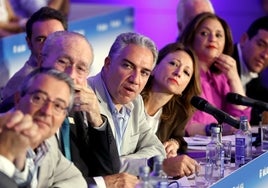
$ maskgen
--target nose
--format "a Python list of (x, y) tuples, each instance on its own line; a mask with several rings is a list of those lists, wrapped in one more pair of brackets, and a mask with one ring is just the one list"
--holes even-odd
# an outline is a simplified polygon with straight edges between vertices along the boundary
[(262, 58), (267, 60), (268, 58), (268, 48), (264, 48), (266, 49), (262, 51), (261, 56)]
[(76, 74), (75, 67), (71, 65), (67, 67), (64, 72), (70, 76), (73, 80), (76, 78)]
[(42, 106), (40, 110), (45, 114), (48, 115), (52, 115), (53, 111), (53, 103), (50, 101), (46, 101), (43, 106)]
[(179, 67), (175, 68), (175, 69), (173, 73), (174, 75), (180, 77), (181, 75), (181, 69), (182, 68)]
[(133, 71), (129, 78), (129, 81), (134, 84), (138, 84), (140, 80), (140, 73), (137, 71)]
[(216, 37), (212, 32), (209, 36), (209, 41), (214, 41)]

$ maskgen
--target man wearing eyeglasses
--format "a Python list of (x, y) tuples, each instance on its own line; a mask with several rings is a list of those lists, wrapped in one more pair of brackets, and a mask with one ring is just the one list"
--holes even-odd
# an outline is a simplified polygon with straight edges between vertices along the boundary
[[(73, 83), (69, 76), (64, 73), (51, 69), (43, 69), (31, 73), (25, 80), (21, 91), (15, 106), (15, 112), (11, 111), (6, 114), (11, 114), (12, 118), (7, 118), (5, 125), (0, 134), (0, 143), (1, 147), (10, 145), (8, 153), (0, 149), (0, 154), (10, 161), (4, 163), (9, 165), (8, 169), (13, 169), (12, 176), (19, 186), (40, 187), (68, 187), (73, 188), (74, 186), (87, 188), (87, 185), (80, 171), (68, 160), (63, 156), (58, 148), (57, 139), (53, 136), (57, 131), (61, 125), (72, 105), (74, 92)], [(25, 142), (25, 145), (21, 144), (20, 153), (14, 148), (16, 144), (10, 140), (14, 140), (16, 136), (20, 139)]]
[[(138, 181), (137, 177), (126, 173), (119, 173), (120, 165), (120, 160), (113, 134), (106, 118), (99, 113), (99, 102), (94, 92), (87, 86), (87, 79), (90, 67), (93, 61), (93, 51), (91, 46), (85, 37), (77, 33), (65, 31), (59, 31), (51, 34), (47, 37), (42, 50), (41, 63), (41, 67), (53, 68), (66, 73), (74, 80), (75, 88), (74, 107), (69, 115), (72, 116), (68, 118), (70, 121), (70, 141), (71, 159), (83, 174), (89, 185), (90, 184), (96, 184), (100, 187), (117, 187), (120, 185), (127, 187), (134, 187)], [(107, 183), (102, 177), (104, 176), (114, 183)], [(62, 146), (61, 139), (59, 139), (59, 143), (64, 154), (66, 154)], [(57, 90), (61, 90), (61, 88), (57, 88)], [(61, 137), (59, 133), (57, 137)]]
[[(94, 92), (88, 87), (87, 80), (90, 67), (93, 61), (93, 51), (91, 46), (85, 37), (77, 33), (65, 31), (59, 31), (49, 35), (44, 44), (42, 52), (42, 67), (52, 67), (66, 73), (73, 79), (75, 86), (74, 108), (73, 108), (69, 118), (70, 122), (71, 154), (71, 159), (81, 171), (89, 184), (97, 184), (98, 187), (117, 187), (120, 185), (127, 187), (134, 187), (138, 181), (137, 177), (126, 173), (119, 173), (120, 167), (120, 161), (118, 152), (113, 134), (107, 118), (100, 113), (99, 102)], [(107, 177), (114, 183), (108, 183), (105, 179)]]

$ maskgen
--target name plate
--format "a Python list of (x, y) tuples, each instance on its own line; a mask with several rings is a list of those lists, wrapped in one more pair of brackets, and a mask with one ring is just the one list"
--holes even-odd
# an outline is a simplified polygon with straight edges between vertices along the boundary
[(263, 188), (268, 187), (268, 152), (265, 152), (245, 165), (232, 172), (231, 174), (220, 180), (211, 186), (211, 188), (254, 188)]

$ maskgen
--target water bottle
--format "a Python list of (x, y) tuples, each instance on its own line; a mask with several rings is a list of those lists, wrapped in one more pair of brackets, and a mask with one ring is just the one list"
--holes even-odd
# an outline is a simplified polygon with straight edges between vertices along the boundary
[(149, 179), (150, 168), (147, 166), (141, 166), (139, 169), (139, 182), (136, 186), (135, 188), (152, 188), (154, 187), (150, 184)]
[(153, 170), (150, 175), (150, 182), (154, 188), (167, 188), (168, 186), (168, 181), (167, 174), (164, 172), (162, 167), (163, 163), (164, 157), (159, 155), (160, 156), (155, 156), (153, 160), (154, 160)]
[(246, 116), (241, 116), (240, 119), (240, 127), (239, 129), (235, 135), (235, 164), (237, 168), (245, 164), (251, 160), (252, 160), (252, 134), (249, 130), (249, 125), (248, 120)]
[(212, 169), (213, 173), (210, 182), (212, 183), (217, 181), (221, 178), (224, 177), (224, 150), (223, 145), (222, 145), (220, 140), (221, 136), (221, 128), (218, 126), (212, 126), (211, 129), (211, 140), (206, 147), (206, 163), (212, 165)]

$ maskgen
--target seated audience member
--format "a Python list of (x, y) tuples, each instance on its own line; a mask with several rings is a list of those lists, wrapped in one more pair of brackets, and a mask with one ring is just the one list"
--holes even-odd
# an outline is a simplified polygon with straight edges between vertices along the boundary
[(254, 78), (258, 77), (258, 74), (268, 66), (268, 16), (264, 16), (259, 18), (252, 22), (252, 23), (247, 30), (242, 36), (239, 43), (235, 45), (233, 56), (237, 63), (237, 67), (244, 89), (246, 89), (246, 84), (250, 82)]
[[(142, 35), (135, 33), (121, 33), (116, 39), (112, 45), (108, 55), (105, 59), (101, 72), (95, 76), (88, 79), (89, 84), (95, 93), (99, 101), (100, 111), (102, 114), (106, 115), (110, 124), (116, 141), (117, 147), (122, 163), (121, 170), (137, 175), (139, 166), (147, 165), (147, 160), (156, 155), (160, 155), (165, 156), (165, 151), (163, 145), (152, 131), (147, 122), (145, 112), (143, 101), (140, 93), (144, 87), (155, 65), (157, 57), (157, 50), (155, 44), (148, 38)], [(163, 170), (170, 176), (180, 176), (189, 175), (195, 172), (195, 167), (196, 161), (185, 155), (165, 159), (163, 163)]]
[(153, 130), (164, 145), (168, 157), (172, 156), (173, 157), (177, 155), (177, 152), (184, 153), (187, 148), (187, 144), (183, 138), (185, 131), (185, 127), (187, 122), (195, 110), (190, 101), (192, 97), (201, 93), (200, 82), (199, 69), (197, 64), (197, 60), (192, 50), (185, 47), (180, 43), (172, 43), (167, 45), (159, 51), (159, 53), (155, 68), (152, 72), (146, 85), (141, 94), (144, 101), (148, 124), (152, 127)]
[(10, 2), (13, 8), (17, 15), (19, 15), (19, 16), (27, 19), (35, 12), (39, 9), (46, 6), (57, 10), (61, 12), (67, 19), (68, 17), (70, 5), (70, 0), (28, 0), (10, 0)]
[[(239, 76), (237, 71), (236, 62), (231, 56), (233, 47), (233, 43), (230, 29), (227, 23), (222, 19), (216, 15), (211, 13), (201, 13), (194, 18), (187, 26), (181, 36), (181, 42), (190, 47), (194, 50), (199, 60), (200, 73), (202, 89), (201, 97), (203, 98), (216, 107), (238, 118), (243, 115), (250, 116), (250, 108), (231, 104), (226, 102), (226, 94), (230, 92), (239, 93), (237, 94), (245, 95), (245, 93)], [(192, 136), (196, 134), (207, 135), (210, 133), (208, 128), (211, 123), (217, 122), (217, 120), (211, 115), (201, 111), (196, 111), (186, 126), (186, 131), (189, 136)], [(236, 129), (227, 124), (223, 124), (223, 134), (232, 134)]]
[(13, 9), (10, 4), (9, 0), (0, 0), (0, 38), (3, 37), (10, 36), (8, 35), (16, 34), (22, 32), (23, 32), (24, 25), (19, 17), (14, 13)]
[(29, 19), (26, 24), (26, 40), (31, 53), (29, 58), (22, 68), (13, 75), (7, 83), (2, 92), (2, 96), (4, 100), (9, 97), (13, 95), (17, 91), (18, 91), (24, 79), (30, 72), (39, 67), (38, 63), (40, 56), (41, 51), (45, 40), (48, 35), (56, 31), (67, 30), (67, 21), (62, 14), (58, 11), (48, 7), (43, 7), (33, 14)]
[[(256, 78), (251, 80), (247, 85), (246, 89), (246, 93), (248, 97), (268, 103), (268, 97), (267, 99), (268, 93), (268, 68), (266, 68), (258, 75), (260, 76)], [(250, 121), (251, 125), (268, 124), (268, 112), (255, 107), (253, 107), (251, 113), (251, 119)]]
[[(23, 84), (14, 109), (16, 114), (12, 117), (14, 122), (21, 119), (20, 123), (8, 123), (2, 130), (0, 134), (1, 140), (3, 143), (9, 139), (16, 142), (8, 142), (11, 144), (10, 148), (18, 148), (18, 144), (22, 145), (25, 143), (17, 141), (17, 138), (26, 140), (26, 145), (28, 140), (29, 147), (22, 147), (21, 150), (28, 148), (27, 153), (18, 155), (14, 152), (9, 159), (16, 167), (13, 177), (17, 184), (24, 186), (35, 187), (80, 187), (87, 187), (87, 184), (79, 170), (75, 167), (73, 163), (69, 161), (63, 156), (58, 148), (58, 143), (56, 138), (54, 135), (58, 130), (71, 107), (73, 102), (74, 88), (73, 83), (70, 77), (64, 73), (51, 69), (44, 69), (40, 70), (36, 70), (27, 77)], [(20, 117), (25, 115), (24, 120)], [(11, 111), (6, 113), (13, 113)], [(22, 112), (24, 114), (18, 114)]]
[[(114, 138), (108, 121), (106, 117), (100, 114), (98, 100), (95, 94), (87, 85), (87, 79), (90, 67), (93, 61), (93, 50), (91, 45), (83, 35), (73, 32), (60, 31), (50, 34), (44, 44), (42, 52), (42, 58), (41, 67), (52, 67), (60, 71), (66, 72), (73, 80), (75, 84), (75, 105), (72, 110), (70, 119), (75, 122), (70, 122), (71, 154), (71, 159), (74, 163), (81, 171), (89, 184), (99, 183), (98, 186), (102, 186), (100, 178), (95, 178), (96, 183), (93, 180), (92, 176), (104, 176), (105, 182), (102, 184), (118, 186), (118, 182), (127, 182), (126, 186), (134, 186), (138, 181), (136, 177), (129, 174), (122, 173), (118, 174), (120, 167), (120, 162)], [(66, 153), (62, 147), (64, 155), (67, 156)], [(91, 128), (91, 127), (100, 128), (97, 130)], [(114, 183), (113, 185), (110, 181)]]
[(213, 13), (215, 12), (212, 4), (210, 1), (211, 0), (179, 0), (179, 2), (177, 6), (177, 25), (179, 33), (180, 35), (184, 29), (189, 22), (197, 15), (204, 12), (209, 12)]

